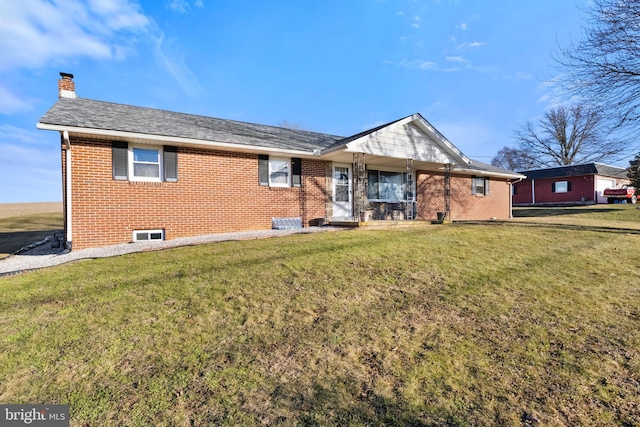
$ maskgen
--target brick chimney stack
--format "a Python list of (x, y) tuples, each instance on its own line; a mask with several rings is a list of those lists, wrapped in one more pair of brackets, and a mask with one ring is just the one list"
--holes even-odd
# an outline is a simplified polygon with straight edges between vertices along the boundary
[(60, 72), (61, 79), (58, 82), (59, 98), (76, 98), (75, 88), (75, 84), (73, 80), (74, 76), (68, 73)]

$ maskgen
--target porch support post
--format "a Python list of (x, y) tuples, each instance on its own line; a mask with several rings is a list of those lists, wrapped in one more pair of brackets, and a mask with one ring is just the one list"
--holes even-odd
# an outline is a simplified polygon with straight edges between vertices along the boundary
[(353, 214), (356, 221), (363, 221), (364, 214), (366, 210), (366, 182), (367, 184), (365, 161), (365, 153), (353, 153), (353, 185), (354, 189), (353, 194)]
[(406, 172), (407, 176), (406, 191), (405, 216), (405, 220), (414, 220), (414, 202), (413, 187), (414, 189), (413, 180), (413, 158), (406, 158)]
[(444, 204), (445, 218), (450, 220), (450, 214), (451, 192), (451, 164), (445, 164), (444, 187)]

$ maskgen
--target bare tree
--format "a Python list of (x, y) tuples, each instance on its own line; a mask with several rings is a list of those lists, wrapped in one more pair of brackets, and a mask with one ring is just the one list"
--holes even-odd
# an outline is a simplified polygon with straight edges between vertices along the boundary
[(522, 171), (535, 168), (539, 166), (535, 158), (531, 157), (528, 153), (522, 150), (506, 146), (499, 150), (496, 156), (492, 159), (491, 164), (498, 167), (513, 171)]
[(548, 167), (569, 165), (610, 159), (621, 152), (625, 146), (618, 141), (610, 138), (605, 128), (603, 118), (598, 110), (577, 104), (569, 107), (560, 107), (550, 109), (539, 122), (537, 127), (531, 121), (515, 132), (519, 150), (523, 152), (539, 166)]
[(285, 119), (278, 122), (277, 126), (280, 127), (288, 129), (297, 130), (309, 130), (306, 126), (299, 122), (291, 122)]
[(590, 102), (599, 104), (615, 122), (616, 126), (625, 126), (627, 130), (635, 134), (640, 133), (640, 0), (593, 0), (593, 7), (588, 10), (587, 27), (583, 27), (583, 36), (581, 40), (569, 44), (556, 59), (564, 71), (561, 82), (570, 93)]

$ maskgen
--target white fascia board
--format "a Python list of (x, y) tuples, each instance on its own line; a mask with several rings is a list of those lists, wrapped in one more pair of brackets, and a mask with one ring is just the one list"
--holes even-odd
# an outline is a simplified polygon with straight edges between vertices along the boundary
[(452, 167), (452, 171), (466, 173), (472, 175), (507, 178), (512, 179), (524, 179), (527, 177), (521, 174), (515, 173), (512, 174), (487, 171), (480, 170), (476, 169), (469, 169), (462, 167), (458, 167), (454, 165)]
[(307, 151), (283, 149), (279, 149), (270, 147), (252, 146), (222, 142), (202, 140), (190, 138), (178, 137), (173, 137), (158, 135), (119, 131), (76, 127), (60, 125), (45, 124), (38, 122), (36, 128), (43, 130), (48, 130), (81, 134), (89, 134), (125, 139), (147, 140), (154, 144), (162, 143), (187, 145), (221, 149), (224, 151), (243, 152), (258, 153), (269, 153), (312, 158), (318, 158), (313, 151)]
[(447, 150), (452, 154), (460, 159), (462, 163), (471, 164), (471, 159), (466, 156), (445, 137), (426, 120), (420, 114), (415, 114), (411, 117), (411, 121), (418, 126), (424, 131), (432, 136), (436, 140), (440, 141)]

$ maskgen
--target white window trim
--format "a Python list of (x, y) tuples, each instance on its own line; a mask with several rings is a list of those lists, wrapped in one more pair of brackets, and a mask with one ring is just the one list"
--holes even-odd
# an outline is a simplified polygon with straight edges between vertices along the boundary
[[(564, 193), (568, 193), (568, 181), (558, 181), (554, 183), (555, 189), (555, 193), (560, 193), (560, 194)], [(558, 184), (563, 184), (564, 186), (564, 188), (561, 192), (558, 188)]]
[[(154, 146), (138, 144), (131, 144), (130, 142), (128, 149), (128, 159), (129, 179), (130, 181), (147, 182), (163, 182), (163, 150), (161, 146)], [(158, 150), (159, 177), (139, 177), (135, 176), (134, 171), (135, 171), (133, 158), (134, 160), (133, 150), (136, 148), (140, 149), (153, 150)]]
[[(143, 229), (139, 230), (133, 230), (132, 235), (132, 241), (135, 242), (146, 242), (161, 241), (165, 240), (164, 231), (163, 229), (158, 229), (150, 230)], [(154, 234), (161, 234), (161, 238), (160, 239), (156, 239), (138, 240), (137, 238), (137, 234), (140, 233), (148, 233), (149, 235)]]
[[(277, 187), (286, 188), (291, 187), (292, 175), (292, 167), (290, 158), (280, 157), (275, 157), (269, 156), (268, 165), (268, 173), (269, 187)], [(287, 183), (274, 183), (271, 181), (272, 167), (272, 161), (284, 161), (288, 163)]]

